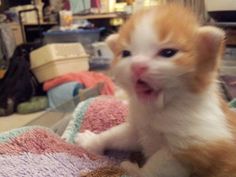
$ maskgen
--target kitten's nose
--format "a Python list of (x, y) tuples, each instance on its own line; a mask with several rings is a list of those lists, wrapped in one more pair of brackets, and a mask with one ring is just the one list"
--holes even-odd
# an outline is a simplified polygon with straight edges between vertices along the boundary
[(144, 73), (147, 71), (148, 67), (145, 63), (133, 63), (131, 66), (131, 70), (133, 74), (137, 77), (139, 77)]

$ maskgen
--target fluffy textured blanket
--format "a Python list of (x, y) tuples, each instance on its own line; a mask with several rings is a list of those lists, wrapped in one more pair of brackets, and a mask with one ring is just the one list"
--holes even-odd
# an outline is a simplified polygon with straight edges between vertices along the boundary
[(77, 132), (87, 129), (97, 132), (103, 131), (122, 122), (127, 114), (127, 106), (121, 102), (111, 97), (100, 97), (87, 100), (79, 104), (68, 127), (62, 137), (62, 138), (55, 134), (51, 130), (40, 127), (27, 127), (10, 131), (0, 135), (0, 177), (28, 177), (32, 176), (37, 177), (55, 177), (53, 176), (62, 177), (78, 177), (82, 176), (91, 177), (118, 177), (125, 176), (125, 172), (120, 169), (118, 165), (124, 159), (128, 158), (129, 154), (121, 152), (110, 153), (106, 156), (100, 156), (88, 153), (83, 149), (73, 144), (73, 140)]

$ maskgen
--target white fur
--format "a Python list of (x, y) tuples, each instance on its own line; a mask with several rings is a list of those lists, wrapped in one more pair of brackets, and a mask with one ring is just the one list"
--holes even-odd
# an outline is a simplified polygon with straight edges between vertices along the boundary
[(182, 166), (171, 154), (180, 148), (183, 149), (193, 145), (208, 143), (222, 138), (231, 140), (232, 136), (228, 129), (223, 112), (220, 109), (217, 97), (211, 89), (200, 97), (189, 94), (181, 101), (174, 99), (172, 105), (169, 105), (167, 109), (160, 112), (155, 112), (155, 107), (147, 107), (131, 99), (130, 116), (126, 123), (120, 125), (100, 134), (91, 136), (91, 138), (88, 137), (88, 131), (79, 135), (77, 141), (80, 145), (88, 150), (95, 152), (100, 152), (107, 148), (134, 150), (140, 149), (140, 144), (144, 153), (149, 159), (143, 168), (139, 168), (135, 165), (126, 162), (122, 164), (122, 167), (133, 175), (139, 177), (188, 177), (190, 173), (188, 169)]
[[(131, 123), (146, 129), (142, 132), (150, 132), (152, 129), (164, 134), (166, 143), (171, 147), (184, 148), (195, 144), (212, 142), (219, 139), (232, 140), (233, 138), (227, 126), (226, 118), (219, 105), (218, 97), (213, 90), (215, 88), (211, 88), (203, 94), (199, 95), (179, 93), (180, 95), (179, 97), (175, 97), (176, 100), (172, 100), (163, 110), (156, 111), (156, 108), (150, 106), (145, 109), (143, 104), (138, 103), (136, 100), (132, 102), (131, 107), (132, 112), (135, 118)], [(154, 140), (156, 137), (149, 142), (155, 142)], [(150, 124), (148, 125), (145, 124), (144, 121)], [(141, 110), (140, 112), (136, 110)]]
[(150, 12), (146, 14), (140, 19), (139, 23), (140, 24), (135, 27), (133, 34), (131, 38), (131, 46), (129, 47), (133, 54), (136, 55), (140, 55), (144, 54), (150, 56), (148, 57), (152, 57), (152, 54), (156, 52), (157, 52), (157, 48), (155, 48), (154, 49), (153, 44), (158, 44), (158, 37), (155, 33), (153, 28), (150, 28), (151, 25), (152, 27), (154, 22), (152, 17), (154, 13), (155, 12), (151, 11)]
[(106, 149), (128, 150), (140, 150), (141, 148), (140, 144), (138, 144), (138, 138), (136, 133), (134, 129), (128, 123), (124, 123), (122, 124), (117, 126), (113, 128), (98, 135), (93, 133), (89, 131), (84, 131), (86, 132), (77, 134), (76, 141), (79, 145), (83, 147), (89, 151), (94, 152), (100, 154)]
[(143, 55), (150, 58), (149, 62), (143, 61), (148, 65), (149, 69), (141, 78), (146, 81), (154, 88), (161, 84), (163, 88), (162, 96), (156, 102), (150, 103), (141, 102), (136, 95), (131, 81), (132, 77), (130, 67), (134, 61), (132, 57), (125, 59), (118, 64), (115, 73), (116, 78), (119, 83), (128, 93), (130, 100), (129, 116), (126, 123), (113, 128), (100, 134), (96, 135), (89, 132), (79, 133), (77, 141), (79, 145), (91, 151), (100, 152), (107, 148), (123, 149), (130, 150), (136, 150), (141, 148), (148, 160), (146, 164), (141, 168), (136, 165), (129, 162), (122, 163), (122, 167), (128, 171), (134, 177), (188, 177), (190, 174), (190, 169), (181, 165), (178, 161), (172, 154), (180, 149), (184, 149), (196, 145), (202, 145), (222, 139), (228, 140), (232, 140), (232, 135), (227, 124), (225, 116), (220, 107), (218, 96), (216, 92), (218, 88), (216, 82), (203, 92), (198, 94), (192, 93), (187, 89), (183, 77), (186, 74), (192, 72), (195, 68), (186, 68), (176, 65), (171, 61), (176, 58), (168, 59), (164, 59), (160, 57), (154, 57), (156, 50), (163, 48), (162, 44), (158, 45), (158, 38), (152, 30), (152, 12), (142, 19), (139, 24), (135, 29), (132, 40), (131, 51), (134, 56)]

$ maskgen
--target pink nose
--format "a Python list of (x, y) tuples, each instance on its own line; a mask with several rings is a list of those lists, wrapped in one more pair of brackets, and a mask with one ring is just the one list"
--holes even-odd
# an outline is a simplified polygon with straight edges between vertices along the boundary
[(148, 67), (146, 64), (142, 63), (135, 63), (131, 65), (131, 70), (136, 77), (139, 77), (147, 71)]

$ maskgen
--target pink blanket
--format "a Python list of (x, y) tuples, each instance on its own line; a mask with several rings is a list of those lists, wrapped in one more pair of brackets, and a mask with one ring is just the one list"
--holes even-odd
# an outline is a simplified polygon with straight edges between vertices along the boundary
[[(73, 117), (63, 136), (66, 141), (46, 128), (38, 127), (25, 127), (0, 134), (0, 177), (80, 177), (84, 177), (84, 174), (93, 173), (93, 175), (89, 175), (86, 177), (122, 177), (120, 176), (126, 172), (117, 172), (120, 162), (130, 157), (129, 153), (117, 152), (113, 152), (105, 156), (101, 156), (89, 153), (84, 149), (72, 143), (78, 131), (83, 131), (85, 128), (95, 132), (100, 132), (123, 122), (128, 113), (127, 105), (120, 101), (110, 96), (103, 96), (101, 97), (92, 98), (80, 103), (74, 112)], [(108, 170), (102, 169), (104, 168), (108, 168)]]

